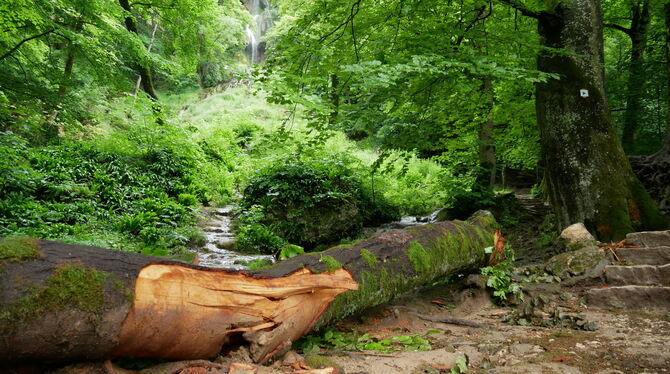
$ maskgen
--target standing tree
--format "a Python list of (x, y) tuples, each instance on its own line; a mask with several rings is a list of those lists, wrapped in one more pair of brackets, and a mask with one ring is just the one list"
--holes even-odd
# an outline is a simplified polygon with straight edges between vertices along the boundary
[(541, 134), (542, 153), (546, 167), (545, 174), (548, 195), (562, 227), (582, 221), (603, 240), (621, 239), (626, 233), (639, 229), (657, 229), (666, 227), (667, 221), (633, 172), (615, 132), (610, 114), (604, 86), (602, 19), (599, 0), (584, 0), (562, 1), (540, 8), (532, 8), (517, 0), (500, 0), (528, 16), (537, 19), (539, 32), (544, 49), (537, 55), (538, 70), (560, 76), (536, 84), (536, 112)]
[(640, 115), (642, 111), (642, 98), (644, 91), (645, 76), (644, 75), (644, 54), (647, 43), (647, 35), (651, 21), (650, 12), (651, 0), (632, 0), (629, 5), (628, 10), (630, 14), (630, 28), (616, 23), (608, 23), (603, 26), (618, 30), (626, 34), (631, 39), (631, 50), (628, 74), (628, 82), (626, 96), (626, 109), (624, 117), (624, 123), (622, 141), (624, 149), (628, 154), (634, 150), (636, 134), (640, 120)]

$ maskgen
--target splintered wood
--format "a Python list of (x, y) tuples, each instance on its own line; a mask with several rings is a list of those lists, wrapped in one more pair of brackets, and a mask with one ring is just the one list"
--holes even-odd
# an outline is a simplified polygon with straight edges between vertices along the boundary
[(172, 264), (154, 264), (141, 269), (136, 281), (133, 307), (122, 325), (117, 347), (112, 354), (116, 356), (154, 357), (170, 359), (185, 359), (195, 357), (212, 357), (218, 354), (222, 346), (228, 342), (232, 334), (238, 333), (251, 343), (252, 356), (256, 362), (265, 362), (279, 350), (290, 347), (291, 343), (308, 331), (332, 300), (341, 293), (359, 288), (351, 274), (343, 269), (316, 274), (307, 269), (302, 269), (286, 277), (262, 279), (252, 278), (243, 273), (196, 269)]

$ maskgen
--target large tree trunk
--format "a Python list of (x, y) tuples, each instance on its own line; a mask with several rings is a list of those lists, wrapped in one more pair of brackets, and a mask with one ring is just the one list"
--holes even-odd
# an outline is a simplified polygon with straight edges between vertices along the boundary
[(402, 230), (394, 230), (357, 243), (292, 258), (265, 270), (251, 272), (215, 269), (156, 259), (148, 256), (33, 239), (7, 239), (0, 244), (0, 347), (0, 364), (92, 360), (124, 356), (182, 359), (212, 358), (228, 343), (245, 341), (255, 362), (262, 363), (288, 350), (293, 342), (311, 329), (390, 300), (395, 296), (444, 276), (477, 268), (486, 262), (485, 247), (492, 245), (496, 222), (489, 213), (476, 215), (467, 222), (445, 222)]
[[(546, 179), (550, 200), (562, 227), (581, 221), (602, 240), (616, 240), (624, 238), (626, 233), (641, 229), (660, 229), (666, 227), (667, 222), (633, 173), (613, 127), (604, 87), (602, 26), (600, 0), (575, 0), (561, 2), (551, 11), (534, 14), (538, 19), (538, 27), (545, 49), (538, 56), (538, 68), (543, 72), (557, 74), (560, 78), (537, 84), (537, 115), (541, 133), (542, 151), (546, 168)], [(564, 52), (555, 53), (550, 49), (559, 49)]]
[(629, 36), (631, 40), (631, 58), (629, 68), (629, 73), (626, 97), (626, 110), (624, 116), (624, 124), (622, 141), (625, 152), (630, 153), (634, 151), (635, 147), (636, 135), (642, 109), (642, 97), (644, 93), (645, 74), (644, 73), (644, 53), (647, 43), (647, 33), (650, 23), (649, 0), (633, 1), (632, 8), (632, 18), (631, 27), (626, 32)]

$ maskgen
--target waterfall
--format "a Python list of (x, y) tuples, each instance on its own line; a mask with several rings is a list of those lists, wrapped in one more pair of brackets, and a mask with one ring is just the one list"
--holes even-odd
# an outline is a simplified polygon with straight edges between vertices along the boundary
[(270, 0), (246, 0), (245, 5), (247, 9), (253, 17), (253, 23), (246, 26), (245, 31), (248, 43), (246, 49), (248, 59), (250, 64), (260, 63), (264, 58), (265, 42), (261, 42), (262, 37), (273, 24), (276, 17), (276, 11), (271, 5)]
[(250, 51), (250, 61), (249, 59), (250, 64), (256, 63), (258, 58), (258, 40), (253, 29), (247, 24), (245, 31), (247, 36), (248, 44), (248, 48)]

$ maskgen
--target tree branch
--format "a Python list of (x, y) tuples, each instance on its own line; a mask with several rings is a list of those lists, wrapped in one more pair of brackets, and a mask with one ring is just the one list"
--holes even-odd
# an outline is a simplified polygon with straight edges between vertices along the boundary
[(502, 3), (512, 7), (520, 12), (525, 16), (533, 18), (540, 18), (545, 12), (539, 11), (534, 11), (529, 9), (519, 0), (498, 0)]
[(603, 24), (604, 27), (606, 27), (618, 30), (625, 33), (630, 36), (631, 36), (632, 32), (633, 31), (629, 28), (624, 27), (617, 24), (611, 24), (607, 23), (609, 24)]
[(56, 29), (51, 29), (41, 33), (24, 39), (11, 49), (0, 57), (0, 60), (4, 60), (3, 59), (8, 57), (21, 47), (21, 45), (29, 41), (46, 35), (51, 33)]

